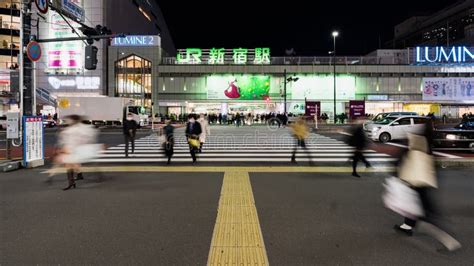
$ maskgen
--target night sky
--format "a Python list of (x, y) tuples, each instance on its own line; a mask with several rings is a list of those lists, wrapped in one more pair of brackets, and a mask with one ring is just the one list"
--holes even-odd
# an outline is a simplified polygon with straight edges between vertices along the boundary
[(276, 1), (268, 3), (256, 0), (220, 1), (216, 2), (206, 1), (196, 1), (156, 0), (160, 5), (175, 43), (176, 48), (185, 48), (189, 47), (206, 48), (218, 47), (231, 48), (242, 47), (246, 48), (263, 47), (271, 47), (273, 55), (284, 55), (286, 49), (294, 48), (298, 56), (311, 55), (325, 56), (332, 47), (332, 40), (331, 33), (333, 29), (339, 30), (340, 34), (337, 40), (337, 50), (339, 55), (363, 55), (379, 47), (379, 35), (382, 45), (392, 38), (395, 25), (414, 15), (425, 15), (439, 10), (457, 1), (455, 0), (402, 0), (392, 1), (376, 0), (344, 1), (336, 0), (310, 1), (292, 0), (282, 4)]

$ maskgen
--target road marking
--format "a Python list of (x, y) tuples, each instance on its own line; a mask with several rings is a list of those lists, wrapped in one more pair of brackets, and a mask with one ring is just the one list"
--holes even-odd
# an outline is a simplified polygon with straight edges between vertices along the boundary
[[(221, 153), (205, 152), (198, 155), (199, 158), (210, 157), (216, 157), (226, 155), (237, 157), (247, 157), (245, 158), (254, 157), (269, 157), (269, 153), (241, 153), (231, 154)], [(353, 153), (316, 153), (312, 152), (308, 153), (313, 157), (343, 157), (347, 158), (353, 156)], [(144, 158), (152, 156), (163, 156), (162, 153), (155, 152), (157, 153), (151, 154), (147, 153), (143, 154), (130, 154), (130, 158)], [(116, 153), (112, 154), (108, 153), (102, 153), (102, 155), (106, 154), (108, 158), (125, 158), (124, 153)], [(270, 153), (271, 157), (283, 157), (290, 158), (292, 153)], [(180, 153), (174, 153), (173, 158), (182, 157), (190, 157), (190, 152), (182, 152)], [(388, 157), (390, 155), (373, 153), (370, 153), (365, 156), (374, 157)], [(307, 153), (300, 152), (296, 154), (296, 157), (301, 157), (309, 155)]]
[[(308, 167), (301, 167), (295, 166), (291, 167), (279, 166), (256, 167), (238, 166), (234, 167), (196, 166), (178, 166), (180, 167), (173, 166), (169, 167), (163, 166), (106, 166), (92, 167), (86, 166), (81, 168), (82, 172), (87, 173), (100, 172), (104, 173), (123, 172), (135, 173), (146, 172), (155, 172), (172, 173), (177, 172), (181, 173), (194, 172), (203, 172), (210, 173), (221, 172), (221, 173), (229, 171), (234, 172), (238, 172), (243, 171), (253, 173), (352, 173), (352, 167), (332, 167), (328, 166)], [(371, 168), (363, 168), (358, 171), (363, 172), (393, 172), (397, 169), (393, 167), (373, 167)], [(67, 169), (61, 168), (55, 168), (42, 171), (43, 174), (54, 174), (65, 173)]]
[[(444, 153), (434, 151), (433, 154), (449, 158), (454, 159), (459, 159), (463, 158), (463, 157), (452, 155)], [(408, 148), (408, 146), (396, 143), (388, 142), (384, 144), (386, 144), (398, 147), (404, 148)]]
[[(439, 156), (441, 156), (453, 159), (460, 159), (464, 157), (462, 157), (453, 155), (435, 151), (435, 152), (432, 153)], [(408, 148), (408, 146), (396, 143), (388, 142), (386, 143), (384, 143), (392, 146), (404, 148)], [(351, 134), (343, 132), (338, 132), (341, 134), (347, 135), (351, 136)]]
[[(198, 158), (198, 162), (249, 162), (253, 163), (257, 162), (284, 163), (291, 163), (290, 157), (284, 158), (263, 157), (257, 158), (237, 158), (239, 157), (231, 158)], [(94, 159), (93, 162), (96, 163), (144, 163), (161, 162), (165, 162), (168, 160), (162, 157), (160, 158), (134, 158), (131, 156), (127, 158), (123, 157)], [(312, 158), (311, 161), (314, 162), (333, 162), (335, 163), (348, 162), (352, 159), (348, 158)], [(391, 158), (366, 158), (370, 162), (395, 162), (399, 159)], [(173, 158), (171, 162), (186, 162), (190, 163), (192, 161), (190, 154), (188, 158), (184, 157), (177, 158)], [(297, 162), (308, 162), (311, 160), (309, 158), (302, 156), (297, 156)]]
[(244, 171), (225, 171), (218, 208), (218, 212), (211, 243), (207, 265), (269, 265), (268, 259), (256, 208), (249, 176), (248, 172)]
[(353, 136), (353, 135), (347, 132), (337, 132), (340, 134), (348, 136)]

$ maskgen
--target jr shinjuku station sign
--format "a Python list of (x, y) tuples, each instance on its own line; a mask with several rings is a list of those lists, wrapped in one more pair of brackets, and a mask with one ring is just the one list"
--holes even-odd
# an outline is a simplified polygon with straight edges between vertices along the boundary
[(230, 49), (220, 48), (204, 49), (196, 48), (178, 49), (176, 60), (178, 64), (207, 64), (211, 65), (230, 64), (242, 65), (249, 64), (271, 64), (270, 48), (257, 48), (253, 49), (241, 48)]

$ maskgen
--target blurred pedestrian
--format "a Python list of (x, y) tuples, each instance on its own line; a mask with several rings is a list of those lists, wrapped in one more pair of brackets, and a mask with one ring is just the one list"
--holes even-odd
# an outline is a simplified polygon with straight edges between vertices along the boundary
[(241, 116), (239, 112), (237, 112), (236, 116), (235, 114), (236, 126), (239, 127), (240, 127), (241, 123)]
[(77, 180), (83, 179), (83, 175), (81, 171), (81, 164), (88, 162), (97, 156), (101, 149), (101, 145), (97, 143), (97, 132), (93, 127), (82, 123), (82, 117), (75, 115), (71, 115), (64, 118), (66, 126), (59, 134), (57, 155), (54, 160), (55, 165), (64, 165), (67, 172), (68, 186), (62, 190), (68, 190), (76, 187), (74, 175), (77, 174)]
[(128, 113), (126, 118), (123, 122), (123, 132), (125, 139), (125, 156), (129, 158), (129, 145), (131, 142), (131, 148), (132, 154), (134, 153), (135, 145), (136, 129), (137, 131), (138, 126), (137, 122), (133, 119), (133, 115), (132, 113)]
[[(412, 189), (418, 193), (424, 215), (418, 218), (428, 223), (428, 229), (430, 234), (444, 245), (450, 251), (460, 248), (461, 244), (455, 239), (440, 228), (440, 220), (441, 216), (433, 200), (433, 194), (438, 187), (438, 183), (434, 160), (431, 147), (433, 126), (430, 120), (426, 125), (423, 135), (408, 134), (408, 150), (401, 160), (398, 171), (398, 175), (400, 179), (408, 184)], [(412, 237), (413, 230), (417, 224), (417, 218), (413, 217), (405, 217), (403, 225), (395, 225), (394, 230)], [(416, 204), (415, 202), (410, 204)]]
[(354, 153), (352, 160), (352, 167), (353, 169), (352, 176), (360, 178), (360, 176), (357, 172), (357, 165), (360, 160), (365, 164), (367, 168), (371, 167), (370, 163), (368, 162), (363, 153), (363, 152), (367, 146), (368, 141), (363, 129), (362, 120), (361, 120), (354, 125), (351, 131), (351, 135), (349, 139), (349, 145), (355, 148)]
[(163, 128), (163, 133), (164, 139), (163, 146), (167, 160), (167, 164), (171, 164), (171, 159), (174, 153), (174, 142), (175, 144), (174, 137), (174, 126), (172, 125), (170, 120), (166, 120), (165, 122), (165, 126)]
[(199, 153), (202, 153), (202, 149), (205, 142), (206, 142), (207, 136), (208, 135), (210, 135), (210, 126), (208, 122), (205, 118), (203, 114), (201, 114), (199, 119), (198, 121), (201, 127), (202, 132), (201, 133), (199, 136), (200, 145), (199, 149)]
[(310, 165), (311, 163), (312, 165), (312, 159), (311, 154), (307, 148), (306, 145), (306, 138), (308, 137), (309, 133), (308, 127), (306, 124), (306, 122), (303, 117), (300, 117), (294, 124), (290, 124), (291, 130), (292, 128), (292, 133), (295, 139), (295, 146), (292, 153), (291, 161), (292, 163), (296, 163), (296, 154), (298, 147), (301, 147), (306, 153), (308, 157)]
[(185, 132), (188, 142), (193, 163), (196, 163), (197, 159), (196, 158), (196, 153), (199, 149), (200, 148), (199, 137), (202, 132), (202, 129), (200, 123), (196, 121), (194, 115), (190, 113), (188, 122), (186, 126), (186, 130)]

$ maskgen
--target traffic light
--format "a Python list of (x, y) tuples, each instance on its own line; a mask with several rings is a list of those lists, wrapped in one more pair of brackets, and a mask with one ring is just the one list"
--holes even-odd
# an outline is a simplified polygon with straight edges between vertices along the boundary
[(95, 70), (98, 62), (97, 57), (98, 48), (94, 46), (90, 45), (89, 45), (85, 47), (85, 69), (90, 70)]

